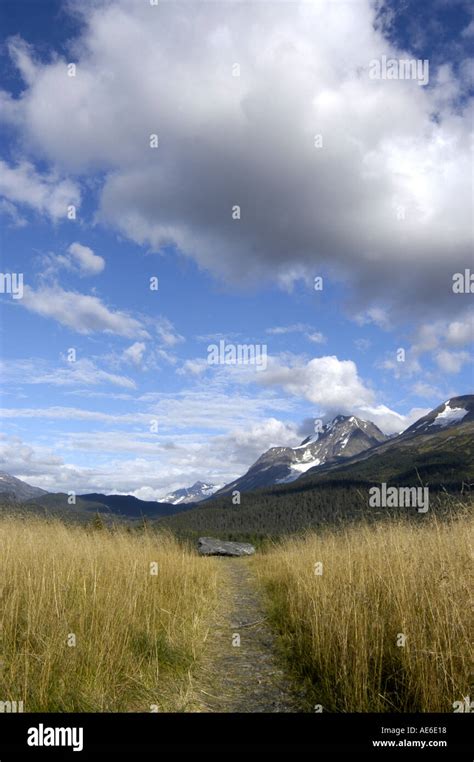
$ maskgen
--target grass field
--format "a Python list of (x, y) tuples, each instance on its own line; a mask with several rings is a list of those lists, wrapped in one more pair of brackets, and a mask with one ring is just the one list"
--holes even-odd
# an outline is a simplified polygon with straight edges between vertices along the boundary
[(192, 705), (191, 674), (202, 652), (206, 635), (206, 623), (216, 599), (216, 567), (213, 559), (200, 558), (177, 543), (170, 535), (142, 532), (91, 530), (30, 517), (26, 519), (0, 518), (0, 557), (2, 562), (0, 623), (1, 627), (0, 701), (24, 701), (24, 711), (187, 711)]
[[(305, 710), (344, 711), (453, 711), (453, 703), (469, 695), (470, 657), (470, 546), (474, 519), (458, 513), (452, 520), (424, 519), (420, 523), (395, 519), (323, 530), (269, 544), (252, 559), (237, 559), (235, 570), (245, 589), (241, 597), (226, 583), (225, 560), (203, 558), (164, 531), (111, 529), (74, 526), (39, 518), (0, 518), (0, 555), (3, 573), (0, 582), (0, 701), (23, 701), (24, 711), (97, 711), (102, 712), (203, 711), (197, 699), (203, 674), (213, 675), (217, 667), (208, 648), (208, 629), (215, 621), (223, 631), (225, 669), (236, 672), (245, 698), (247, 686), (231, 645), (232, 623), (226, 631), (219, 605), (234, 607), (234, 620), (255, 619), (245, 608), (260, 593), (245, 581), (248, 570), (256, 570), (268, 607), (268, 625), (274, 628), (288, 666), (309, 699)], [(243, 651), (249, 640), (245, 630)], [(220, 708), (218, 692), (214, 712)]]
[(470, 694), (469, 681), (471, 667), (469, 629), (471, 621), (472, 563), (469, 541), (474, 525), (473, 518), (458, 518), (446, 523), (433, 521), (421, 525), (399, 521), (308, 534), (304, 539), (287, 539), (254, 561), (268, 595), (271, 620), (280, 633), (280, 642), (295, 674), (306, 681), (312, 706), (321, 705), (324, 711), (355, 712), (415, 711), (453, 712), (453, 702)]

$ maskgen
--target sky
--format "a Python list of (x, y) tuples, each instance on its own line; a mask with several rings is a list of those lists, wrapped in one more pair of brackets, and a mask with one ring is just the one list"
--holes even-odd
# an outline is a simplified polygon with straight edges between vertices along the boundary
[[(374, 422), (387, 434), (397, 433), (449, 397), (472, 392), (473, 309), (468, 276), (474, 270), (472, 204), (473, 6), (463, 0), (400, 1), (221, 2), (126, 0), (0, 0), (0, 360), (2, 375), (0, 469), (50, 491), (128, 493), (150, 501), (201, 479), (223, 485), (240, 475), (270, 446), (297, 446), (318, 422), (346, 413)], [(463, 287), (454, 289), (454, 278), (468, 270)], [(219, 348), (218, 362), (210, 362), (214, 344)]]

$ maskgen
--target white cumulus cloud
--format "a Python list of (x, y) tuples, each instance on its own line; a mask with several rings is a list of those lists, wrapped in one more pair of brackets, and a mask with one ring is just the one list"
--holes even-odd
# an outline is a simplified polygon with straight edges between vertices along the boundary
[[(449, 287), (452, 273), (469, 265), (472, 233), (469, 172), (471, 144), (467, 66), (430, 72), (430, 87), (422, 88), (413, 80), (373, 80), (369, 76), (370, 61), (383, 55), (407, 59), (407, 51), (398, 49), (384, 37), (373, 2), (193, 3), (184, 14), (178, 3), (160, 3), (159, 8), (126, 0), (72, 3), (85, 22), (79, 37), (70, 44), (77, 66), (77, 77), (67, 77), (67, 60), (56, 54), (48, 63), (39, 63), (33, 50), (16, 37), (9, 48), (26, 85), (20, 100), (3, 93), (4, 113), (21, 134), (23, 149), (48, 160), (62, 172), (99, 171), (104, 179), (97, 216), (137, 242), (157, 251), (171, 242), (209, 271), (231, 282), (269, 278), (288, 285), (293, 278), (314, 276), (324, 270), (345, 277), (354, 290), (352, 309), (378, 324), (390, 325), (391, 315), (457, 309), (459, 305)], [(232, 220), (232, 206), (241, 205), (241, 220)], [(152, 134), (159, 135), (158, 149), (149, 148)], [(240, 76), (232, 76), (234, 62), (240, 65)], [(315, 147), (315, 135), (322, 136), (321, 148)]]

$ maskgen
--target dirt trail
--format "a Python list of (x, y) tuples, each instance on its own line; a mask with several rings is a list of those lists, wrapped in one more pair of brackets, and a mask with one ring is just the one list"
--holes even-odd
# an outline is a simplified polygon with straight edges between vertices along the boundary
[[(200, 705), (198, 711), (211, 712), (301, 712), (301, 696), (297, 696), (291, 682), (280, 666), (275, 656), (275, 637), (266, 619), (251, 562), (244, 558), (218, 558), (218, 562), (221, 566), (220, 605), (210, 626), (202, 675), (196, 687), (197, 700)], [(237, 641), (236, 636), (240, 636), (240, 647), (232, 643)]]

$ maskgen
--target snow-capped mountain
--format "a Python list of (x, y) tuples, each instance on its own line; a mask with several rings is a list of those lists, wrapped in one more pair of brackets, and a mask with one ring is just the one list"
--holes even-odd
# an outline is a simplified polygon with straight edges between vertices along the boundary
[[(352, 457), (348, 463), (342, 462), (338, 459), (328, 463), (323, 471), (340, 474), (341, 468), (352, 469), (357, 476), (357, 469), (361, 468), (368, 473), (367, 469), (359, 465), (364, 461), (368, 463), (378, 461), (374, 473), (379, 469), (379, 457), (385, 458), (384, 467), (399, 462), (402, 454), (411, 448), (415, 448), (415, 452), (428, 454), (433, 448), (437, 450), (436, 462), (439, 467), (442, 461), (441, 451), (449, 455), (450, 447), (454, 449), (454, 441), (465, 435), (469, 438), (474, 421), (474, 395), (464, 395), (451, 398), (419, 419), (400, 434), (387, 437), (374, 448), (363, 450)], [(466, 464), (466, 482), (472, 483), (472, 476), (469, 476), (469, 469)], [(461, 467), (463, 459), (456, 455), (457, 466)], [(449, 481), (449, 473), (446, 473), (444, 478)], [(317, 474), (319, 469), (315, 469), (311, 475)], [(451, 447), (445, 445), (451, 440)], [(420, 469), (427, 463), (419, 464)], [(408, 464), (404, 464), (405, 470)]]
[(208, 482), (196, 481), (191, 487), (179, 489), (170, 493), (162, 498), (160, 498), (160, 502), (171, 503), (169, 504), (175, 505), (199, 502), (209, 497), (222, 487), (222, 485), (216, 485)]
[(4, 494), (7, 493), (15, 499), (19, 501), (26, 500), (43, 495), (49, 494), (45, 490), (32, 486), (25, 482), (2, 471), (0, 473), (0, 493)]
[(474, 395), (463, 395), (448, 400), (440, 405), (425, 416), (421, 418), (403, 432), (403, 435), (415, 435), (428, 433), (432, 434), (439, 430), (458, 425), (462, 423), (467, 423), (474, 420)]
[(324, 474), (336, 479), (343, 473), (356, 479), (365, 478), (372, 480), (386, 481), (401, 473), (405, 480), (415, 473), (418, 482), (421, 475), (432, 484), (469, 484), (473, 483), (472, 445), (474, 430), (474, 395), (466, 394), (458, 397), (453, 397), (432, 410), (395, 437), (387, 437), (384, 441), (368, 450), (364, 450), (347, 460), (335, 460), (328, 463), (321, 469), (315, 468), (308, 473), (307, 478), (318, 477)]
[(215, 495), (224, 495), (236, 490), (245, 491), (278, 484), (288, 483), (297, 479), (309, 469), (328, 463), (353, 456), (386, 440), (386, 436), (371, 422), (362, 420), (354, 416), (339, 415), (323, 426), (321, 431), (309, 436), (298, 447), (273, 447), (262, 455), (250, 468), (247, 473), (219, 490)]

